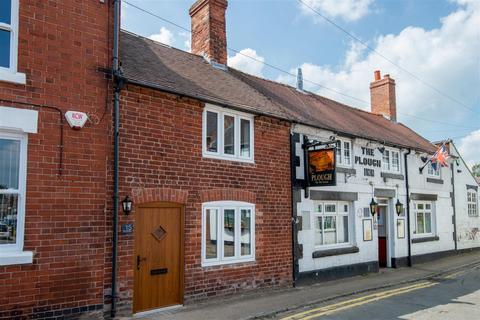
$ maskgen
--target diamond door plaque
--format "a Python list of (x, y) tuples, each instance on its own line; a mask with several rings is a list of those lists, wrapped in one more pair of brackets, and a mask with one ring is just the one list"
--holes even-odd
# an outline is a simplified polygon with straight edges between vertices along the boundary
[(163, 226), (158, 226), (151, 234), (160, 242), (166, 235), (166, 231), (161, 227)]

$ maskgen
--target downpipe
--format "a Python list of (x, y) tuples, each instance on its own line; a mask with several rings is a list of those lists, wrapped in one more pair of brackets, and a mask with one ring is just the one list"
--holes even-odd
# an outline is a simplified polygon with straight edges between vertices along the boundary
[(408, 251), (408, 256), (407, 263), (409, 267), (412, 267), (412, 263), (411, 242), (411, 226), (410, 219), (411, 221), (410, 210), (410, 199), (409, 184), (408, 163), (407, 158), (411, 153), (411, 149), (407, 149), (409, 151), (404, 154), (405, 172), (405, 179), (406, 197), (407, 219), (407, 229)]
[(119, 199), (119, 133), (120, 111), (120, 94), (123, 84), (123, 82), (119, 68), (119, 39), (120, 17), (121, 0), (113, 0), (114, 12), (114, 22), (113, 45), (112, 66), (113, 80), (115, 84), (114, 95), (114, 108), (113, 112), (114, 124), (114, 133), (113, 131), (114, 145), (113, 200), (112, 234), (112, 268), (111, 291), (111, 318), (115, 318), (116, 314), (117, 286), (117, 270), (118, 248), (118, 221)]

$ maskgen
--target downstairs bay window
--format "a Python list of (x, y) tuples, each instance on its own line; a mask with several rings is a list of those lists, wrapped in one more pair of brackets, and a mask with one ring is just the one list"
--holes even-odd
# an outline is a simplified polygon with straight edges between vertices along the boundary
[(37, 132), (38, 111), (6, 107), (0, 106), (0, 265), (6, 265), (32, 263), (33, 259), (33, 253), (29, 251), (23, 251), (24, 237), (26, 192), (27, 170), (27, 156), (28, 134)]
[(255, 209), (253, 204), (243, 202), (227, 201), (220, 201), (218, 202), (211, 202), (203, 204), (202, 215), (202, 266), (208, 266), (235, 263), (253, 261), (255, 260)]
[(351, 238), (349, 222), (350, 222), (350, 202), (317, 202), (315, 205), (315, 210), (312, 215), (313, 217), (315, 236), (315, 247), (320, 248), (339, 246), (344, 246), (349, 244)]
[(31, 253), (23, 253), (23, 248), (25, 213), (25, 196), (27, 140), (27, 135), (10, 133), (0, 131), (0, 265), (31, 262)]

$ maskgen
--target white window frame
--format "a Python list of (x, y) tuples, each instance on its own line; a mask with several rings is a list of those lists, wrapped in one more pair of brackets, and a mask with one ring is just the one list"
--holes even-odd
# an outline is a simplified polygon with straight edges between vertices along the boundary
[(479, 216), (478, 205), (478, 195), (477, 191), (473, 190), (467, 190), (467, 213), (469, 217), (477, 217)]
[(27, 164), (27, 155), (28, 137), (27, 133), (20, 133), (4, 131), (0, 131), (0, 139), (16, 140), (21, 142), (20, 143), (19, 174), (19, 185), (18, 189), (12, 189), (0, 190), (0, 194), (18, 194), (17, 228), (16, 240), (15, 244), (0, 244), (0, 265), (20, 264), (31, 263), (33, 259), (33, 252), (23, 252), (24, 240), (25, 218), (26, 180)]
[[(352, 140), (343, 138), (338, 138), (336, 142), (336, 165), (341, 167), (345, 167), (349, 168), (353, 166), (353, 149)], [(348, 159), (349, 159), (348, 163), (347, 163), (345, 155), (345, 143), (349, 143), (349, 155)], [(340, 148), (338, 148), (338, 144), (340, 141)]]
[[(255, 261), (255, 205), (247, 202), (231, 201), (216, 201), (214, 202), (207, 202), (202, 204), (202, 242), (201, 255), (202, 267), (249, 262)], [(217, 258), (206, 259), (206, 213), (207, 209), (211, 209), (218, 210), (217, 225)], [(223, 241), (224, 211), (230, 209), (235, 209), (235, 238), (234, 242), (235, 250), (235, 257), (223, 257), (224, 254)], [(251, 250), (250, 255), (246, 255), (242, 256), (240, 247), (241, 241), (241, 231), (240, 218), (242, 209), (250, 210), (251, 214), (250, 222)]]
[[(436, 229), (435, 202), (433, 201), (415, 201), (413, 202), (414, 208), (414, 227), (415, 225), (414, 236), (416, 238), (421, 238), (425, 237), (434, 236), (436, 233)], [(423, 212), (424, 218), (424, 223), (426, 226), (425, 221), (425, 212), (429, 212), (430, 214), (430, 218), (431, 232), (418, 233), (417, 217), (417, 213), (420, 211)], [(424, 208), (422, 209), (418, 209), (418, 204), (423, 204)], [(428, 211), (426, 208), (427, 203), (428, 204), (430, 205), (430, 209)]]
[(427, 166), (427, 176), (434, 178), (440, 179), (441, 177), (441, 167), (438, 163), (437, 166), (437, 170), (433, 170), (433, 168), (431, 162), (429, 162)]
[[(318, 217), (336, 216), (335, 222), (336, 238), (337, 243), (333, 244), (327, 244), (317, 245), (315, 242), (314, 245), (315, 249), (324, 250), (334, 248), (351, 247), (353, 244), (353, 232), (354, 228), (352, 224), (354, 221), (354, 217), (351, 215), (353, 203), (346, 201), (315, 201), (314, 204), (315, 208), (313, 212), (311, 212), (311, 217), (312, 229), (316, 233), (318, 229), (316, 227), (316, 221)], [(348, 241), (344, 243), (338, 243), (338, 218), (348, 216)], [(325, 205), (336, 205), (336, 213), (325, 213)], [(340, 211), (340, 206), (348, 204), (348, 211), (345, 213)], [(320, 212), (315, 209), (322, 205), (322, 212)], [(322, 225), (322, 237), (324, 237), (324, 231)], [(322, 244), (326, 241), (322, 240)]]
[(0, 81), (4, 81), (16, 83), (21, 84), (26, 84), (26, 74), (17, 72), (18, 62), (18, 53), (19, 21), (19, 0), (11, 0), (11, 23), (9, 24), (4, 23), (0, 22), (0, 30), (4, 30), (10, 32), (11, 37), (10, 40), (10, 68), (0, 67)]
[[(202, 155), (206, 158), (210, 158), (243, 162), (254, 163), (254, 117), (248, 114), (207, 104), (204, 109), (203, 113), (202, 145)], [(226, 154), (224, 152), (224, 117), (225, 115), (234, 117), (235, 125), (234, 139), (235, 147), (234, 155)], [(207, 112), (212, 112), (217, 114), (217, 152), (208, 151), (206, 143), (207, 129)], [(250, 156), (248, 157), (241, 156), (241, 127), (240, 129), (242, 119), (250, 121)]]
[[(382, 172), (394, 173), (398, 174), (402, 173), (401, 154), (399, 150), (397, 150), (389, 148), (385, 148), (384, 152), (382, 154)], [(398, 155), (398, 170), (394, 170), (393, 167), (393, 153), (399, 154)], [(384, 157), (387, 152), (388, 154), (388, 163), (384, 162)], [(388, 164), (388, 167), (385, 167), (386, 164)]]

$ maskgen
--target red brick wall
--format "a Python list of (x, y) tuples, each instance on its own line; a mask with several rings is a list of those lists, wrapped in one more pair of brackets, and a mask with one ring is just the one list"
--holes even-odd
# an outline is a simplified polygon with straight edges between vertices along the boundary
[[(98, 305), (103, 304), (105, 251), (111, 249), (106, 242), (106, 226), (105, 205), (111, 198), (107, 196), (106, 170), (107, 158), (111, 152), (109, 135), (110, 109), (102, 119), (106, 106), (107, 82), (103, 74), (97, 71), (97, 67), (108, 67), (110, 63), (108, 5), (89, 0), (77, 1), (54, 1), (20, 0), (19, 47), (19, 72), (26, 73), (27, 85), (15, 85), (0, 81), (0, 99), (5, 99), (59, 107), (62, 111), (75, 110), (89, 113), (93, 121), (80, 131), (74, 131), (64, 124), (65, 138), (62, 177), (58, 173), (59, 160), (60, 118), (58, 112), (39, 107), (38, 134), (29, 134), (25, 242), (24, 250), (34, 251), (34, 263), (29, 265), (0, 267), (0, 318), (22, 318), (34, 314), (47, 316), (49, 310), (56, 310)], [(28, 108), (19, 104), (0, 102), (1, 106)]]
[[(186, 200), (185, 217), (185, 303), (217, 295), (223, 295), (261, 287), (290, 285), (292, 276), (291, 235), (291, 195), (289, 143), (289, 124), (265, 117), (255, 117), (255, 164), (202, 158), (202, 114), (203, 106), (200, 102), (144, 88), (129, 85), (122, 95), (121, 110), (121, 128), (120, 171), (121, 197), (128, 194), (151, 201), (175, 199)], [(240, 200), (254, 202), (256, 206), (256, 262), (205, 268), (201, 268), (201, 202), (213, 200)], [(120, 280), (123, 297), (128, 301), (133, 289), (133, 236), (120, 235)], [(130, 216), (121, 215), (121, 223), (135, 222), (134, 211)]]

